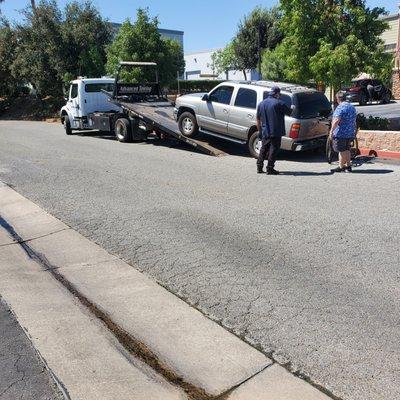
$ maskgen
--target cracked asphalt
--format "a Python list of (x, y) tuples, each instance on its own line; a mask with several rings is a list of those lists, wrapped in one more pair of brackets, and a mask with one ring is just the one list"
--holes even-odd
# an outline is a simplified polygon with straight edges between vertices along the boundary
[(64, 398), (54, 383), (49, 373), (40, 359), (32, 345), (6, 304), (0, 298), (0, 400), (62, 400)]
[(67, 137), (59, 125), (43, 123), (1, 121), (0, 126), (0, 179), (13, 186), (16, 190), (112, 253), (118, 255), (203, 312), (295, 372), (302, 374), (342, 400), (377, 400), (400, 398), (400, 294), (399, 287), (400, 165), (369, 161), (357, 166), (353, 174), (330, 175), (328, 165), (316, 154), (283, 154), (277, 166), (285, 175), (274, 177), (255, 174), (255, 161), (247, 157), (240, 146), (217, 143), (232, 155), (215, 158), (192, 152), (181, 146), (173, 147), (150, 144), (121, 144), (109, 138), (91, 133)]

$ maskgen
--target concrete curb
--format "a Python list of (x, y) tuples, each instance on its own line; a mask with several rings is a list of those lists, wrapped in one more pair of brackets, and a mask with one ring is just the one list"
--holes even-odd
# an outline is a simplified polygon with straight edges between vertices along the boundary
[(400, 160), (400, 152), (395, 151), (381, 150), (376, 150), (369, 148), (360, 148), (359, 151), (360, 151), (360, 155), (365, 156), (372, 156), (374, 157), (387, 159)]
[[(7, 186), (0, 186), (0, 215), (3, 219), (3, 226), (7, 231), (0, 229), (0, 252), (19, 248), (21, 244), (46, 274), (46, 279), (54, 278), (72, 293), (96, 317), (101, 320), (114, 335), (134, 356), (138, 356), (168, 380), (182, 388), (191, 399), (206, 400), (221, 398), (238, 399), (311, 400), (328, 400), (326, 396), (310, 385), (288, 373), (283, 368), (276, 365), (271, 369), (272, 362), (264, 355), (221, 327), (129, 265), (121, 261), (24, 198)], [(5, 274), (9, 273), (7, 264), (1, 263)], [(8, 255), (8, 264), (12, 257)]]

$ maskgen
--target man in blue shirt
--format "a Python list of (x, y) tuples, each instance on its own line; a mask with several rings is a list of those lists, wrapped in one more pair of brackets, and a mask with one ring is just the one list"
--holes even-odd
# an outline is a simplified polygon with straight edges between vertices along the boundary
[(262, 145), (257, 162), (257, 173), (263, 173), (263, 167), (266, 156), (268, 152), (267, 175), (277, 175), (280, 173), (274, 169), (277, 156), (281, 146), (281, 137), (286, 135), (285, 128), (285, 114), (291, 114), (292, 110), (280, 99), (280, 87), (273, 87), (267, 98), (259, 104), (257, 111), (257, 127), (262, 139)]
[(333, 115), (332, 128), (331, 126), (330, 136), (334, 150), (339, 153), (339, 165), (340, 166), (330, 171), (335, 172), (352, 172), (351, 161), (351, 154), (350, 152), (351, 144), (355, 137), (356, 131), (356, 123), (357, 113), (355, 107), (346, 101), (346, 93), (342, 91), (337, 93), (336, 97), (338, 105)]

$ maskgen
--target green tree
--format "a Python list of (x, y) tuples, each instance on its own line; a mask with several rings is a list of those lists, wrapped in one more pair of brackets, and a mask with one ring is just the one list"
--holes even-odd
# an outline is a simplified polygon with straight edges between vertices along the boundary
[(65, 11), (65, 20), (61, 27), (63, 46), (62, 52), (65, 65), (65, 71), (64, 78), (67, 82), (70, 77), (82, 76), (95, 77), (101, 76), (105, 73), (106, 53), (106, 47), (111, 41), (111, 28), (109, 23), (101, 17), (99, 12), (89, 0), (83, 3), (74, 1), (66, 6)]
[[(129, 20), (123, 23), (117, 36), (112, 44), (108, 47), (107, 54), (107, 72), (110, 74), (115, 74), (119, 61), (131, 61), (156, 62), (158, 65), (160, 80), (162, 84), (167, 85), (174, 81), (177, 76), (178, 71), (180, 75), (184, 70), (184, 64), (183, 51), (178, 42), (162, 38), (158, 30), (159, 23), (158, 18), (150, 18), (148, 10), (138, 8), (136, 22), (132, 24)], [(145, 71), (138, 69), (133, 69), (128, 79), (137, 81), (145, 79), (148, 80), (154, 79), (150, 71)]]
[(211, 57), (212, 63), (212, 68), (213, 72), (219, 75), (220, 74), (224, 73), (228, 76), (228, 71), (233, 70), (244, 70), (243, 65), (240, 65), (238, 58), (237, 59), (234, 49), (234, 45), (231, 41), (224, 49), (214, 52)]
[(380, 36), (387, 27), (386, 22), (379, 19), (386, 11), (379, 7), (371, 9), (367, 7), (364, 0), (281, 0), (282, 20), (282, 30), (286, 33), (282, 45), (287, 65), (285, 72), (287, 79), (299, 82), (306, 82), (313, 79), (338, 88), (342, 82), (346, 82), (363, 71), (369, 70), (377, 73), (376, 67), (383, 64), (387, 59)]
[(34, 11), (31, 7), (24, 10), (25, 22), (16, 26), (16, 32), (18, 44), (15, 51), (15, 58), (12, 64), (11, 70), (14, 77), (30, 82), (39, 95), (60, 95), (62, 92), (62, 78), (65, 71), (63, 49), (63, 40), (61, 31), (62, 19), (62, 14), (54, 0), (42, 0), (36, 7)]
[(12, 96), (15, 92), (17, 87), (20, 83), (17, 79), (12, 76), (11, 71), (11, 65), (14, 58), (16, 45), (17, 45), (17, 39), (14, 31), (6, 19), (0, 19), (0, 96)]
[(259, 50), (269, 49), (273, 49), (279, 44), (282, 39), (282, 34), (279, 25), (280, 17), (280, 13), (277, 8), (267, 9), (263, 7), (256, 7), (249, 15), (245, 16), (244, 20), (240, 22), (237, 33), (233, 42), (233, 48), (239, 64), (243, 69), (253, 69), (257, 68), (261, 54)]
[(287, 64), (285, 60), (285, 55), (282, 46), (278, 45), (275, 50), (268, 49), (263, 52), (262, 57), (261, 70), (263, 79), (277, 81), (282, 81), (286, 80), (286, 74)]

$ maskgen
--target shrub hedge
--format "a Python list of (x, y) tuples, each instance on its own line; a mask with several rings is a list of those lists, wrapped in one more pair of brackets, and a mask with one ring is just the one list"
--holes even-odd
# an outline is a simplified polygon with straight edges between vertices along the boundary
[(388, 130), (390, 123), (389, 119), (379, 117), (375, 117), (371, 116), (367, 117), (363, 114), (362, 113), (357, 115), (357, 124), (360, 129), (365, 130), (380, 130), (385, 131), (383, 130)]
[[(179, 82), (180, 90), (181, 94), (184, 93), (208, 92), (212, 90), (216, 86), (225, 81), (217, 80), (183, 80)], [(177, 92), (178, 88), (178, 82), (174, 82), (169, 88), (169, 92)]]

